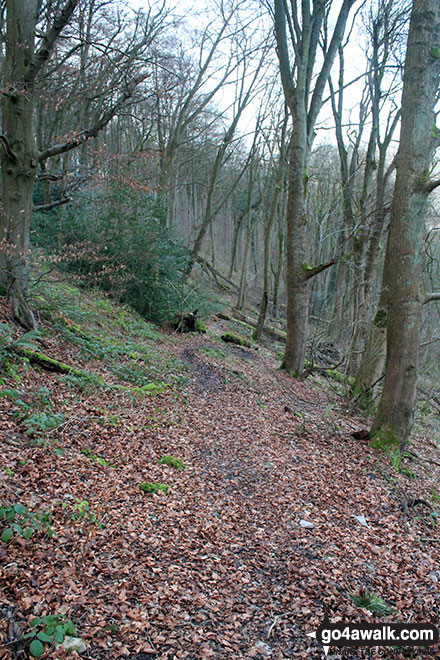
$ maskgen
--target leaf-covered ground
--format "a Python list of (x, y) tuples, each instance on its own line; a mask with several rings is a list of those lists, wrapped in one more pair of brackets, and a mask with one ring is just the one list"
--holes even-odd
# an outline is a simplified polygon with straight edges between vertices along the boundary
[[(86, 641), (86, 658), (177, 659), (322, 658), (322, 647), (308, 637), (327, 613), (332, 621), (438, 621), (440, 609), (439, 535), (435, 525), (437, 464), (421, 460), (405, 464), (408, 476), (395, 471), (388, 458), (373, 451), (366, 440), (355, 440), (351, 434), (365, 426), (365, 421), (348, 412), (347, 403), (320, 383), (296, 381), (277, 369), (277, 361), (269, 350), (246, 349), (223, 344), (217, 338), (225, 328), (219, 321), (210, 325), (208, 336), (178, 336), (145, 327), (126, 311), (113, 312), (106, 300), (76, 300), (72, 290), (60, 295), (73, 303), (60, 314), (54, 312), (59, 296), (42, 315), (43, 338), (38, 350), (82, 369), (102, 375), (105, 386), (21, 365), (4, 378), (0, 427), (0, 500), (3, 505), (23, 504), (31, 514), (50, 513), (54, 537), (36, 532), (27, 541), (16, 532), (9, 543), (0, 543), (0, 658), (27, 657), (28, 645), (18, 640), (34, 617), (56, 614), (73, 620), (77, 636)], [(440, 656), (438, 649), (332, 649), (329, 658), (432, 658)], [(398, 612), (382, 619), (355, 605), (351, 596), (365, 592), (379, 596)], [(420, 458), (440, 460), (432, 441), (418, 437), (414, 446)], [(167, 484), (167, 492), (143, 493), (138, 484), (148, 482)], [(184, 461), (184, 470), (157, 463), (166, 454)], [(46, 643), (46, 658), (63, 658), (63, 652)], [(139, 390), (146, 381), (156, 384), (151, 390)]]

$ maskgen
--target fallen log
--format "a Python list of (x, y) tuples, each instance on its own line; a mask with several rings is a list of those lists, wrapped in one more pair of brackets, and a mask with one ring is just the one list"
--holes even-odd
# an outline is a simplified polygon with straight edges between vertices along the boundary
[[(276, 329), (269, 326), (263, 326), (262, 332), (267, 335), (278, 341), (282, 342), (286, 342), (286, 334), (281, 331), (277, 331)], [(245, 316), (241, 311), (234, 309), (232, 311), (232, 316), (236, 319), (242, 322), (255, 329), (257, 327), (257, 323), (252, 321)]]
[(16, 354), (28, 359), (31, 364), (34, 364), (48, 371), (57, 373), (70, 374), (80, 377), (87, 378), (91, 380), (95, 380), (99, 378), (97, 375), (87, 371), (81, 370), (50, 357), (42, 353), (18, 346), (14, 346), (12, 350)]

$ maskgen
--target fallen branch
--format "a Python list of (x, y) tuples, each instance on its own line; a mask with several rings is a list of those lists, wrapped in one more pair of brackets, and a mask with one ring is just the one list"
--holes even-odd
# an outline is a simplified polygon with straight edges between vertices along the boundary
[(221, 279), (225, 281), (228, 285), (238, 291), (238, 286), (228, 278), (215, 269), (207, 260), (202, 257), (198, 256), (197, 258), (197, 262), (211, 274), (217, 285), (224, 289), (226, 289), (225, 285), (221, 284), (218, 280)]
[(33, 207), (33, 212), (43, 211), (50, 210), (61, 205), (63, 205), (71, 202), (73, 198), (69, 197), (68, 197), (49, 203), (45, 204), (37, 205)]
[[(262, 329), (263, 333), (281, 342), (286, 342), (286, 335), (282, 331), (278, 331), (273, 328), (265, 325)], [(246, 317), (243, 313), (238, 310), (232, 309), (232, 316), (238, 320), (246, 324), (255, 329), (257, 327), (257, 323), (252, 321)]]
[(420, 455), (413, 451), (408, 451), (407, 449), (406, 453), (407, 453), (419, 460), (423, 462), (427, 462), (435, 465), (440, 466), (440, 462), (435, 460), (435, 459), (420, 456)]

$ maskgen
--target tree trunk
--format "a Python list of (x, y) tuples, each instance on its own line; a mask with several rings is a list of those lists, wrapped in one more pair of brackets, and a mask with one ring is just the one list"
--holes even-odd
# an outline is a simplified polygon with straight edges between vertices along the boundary
[(299, 376), (303, 373), (308, 327), (309, 301), (309, 286), (305, 276), (307, 246), (305, 201), (306, 193), (307, 140), (306, 129), (306, 115), (299, 102), (297, 112), (293, 119), (293, 128), (289, 169), (288, 196), (286, 222), (287, 227), (286, 240), (287, 275), (287, 333), (285, 354), (283, 364), (284, 368), (295, 375)]
[(391, 213), (390, 230), (385, 261), (383, 281), (388, 301), (387, 353), (384, 385), (380, 404), (371, 430), (386, 443), (399, 445), (402, 449), (408, 440), (413, 420), (418, 366), (421, 312), (422, 306), (421, 283), (426, 210), (429, 190), (429, 175), (434, 149), (438, 139), (434, 111), (440, 79), (440, 54), (438, 46), (438, 36), (440, 32), (440, 6), (437, 0), (414, 0), (410, 24), (403, 86), (401, 135), (396, 167), (396, 180)]
[(3, 85), (2, 106), (1, 166), (2, 174), (2, 206), (0, 218), (1, 252), (0, 284), (12, 299), (18, 320), (28, 328), (36, 328), (36, 322), (27, 300), (29, 276), (29, 233), (33, 202), (33, 191), (37, 168), (37, 154), (33, 128), (34, 92), (34, 82), (25, 83), (26, 74), (33, 55), (34, 47), (34, 37), (39, 3), (35, 0), (10, 0), (7, 4), (7, 43)]
[[(284, 261), (284, 249), (285, 239), (283, 229), (279, 221), (278, 232), (278, 247), (277, 266), (275, 270), (272, 266), (272, 271), (274, 276), (273, 289), (273, 310), (274, 318), (277, 319), (279, 311), (279, 294), (281, 275), (283, 267)], [(283, 207), (285, 204), (285, 200), (283, 200)]]

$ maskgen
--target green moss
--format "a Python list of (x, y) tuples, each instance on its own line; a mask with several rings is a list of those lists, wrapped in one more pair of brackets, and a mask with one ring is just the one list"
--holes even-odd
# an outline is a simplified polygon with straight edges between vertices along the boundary
[(186, 467), (182, 460), (170, 455), (164, 455), (164, 456), (160, 458), (157, 462), (160, 464), (166, 465), (172, 467), (182, 470)]
[(379, 428), (372, 436), (371, 445), (373, 449), (386, 452), (390, 451), (399, 447), (400, 444), (398, 439), (394, 432), (389, 428)]
[(246, 347), (250, 348), (251, 346), (250, 342), (247, 340), (231, 332), (228, 332), (221, 335), (221, 339), (225, 342), (228, 343), (232, 343), (237, 345)]
[(440, 47), (432, 47), (430, 51), (430, 55), (435, 59), (440, 59)]
[(205, 324), (200, 320), (197, 317), (195, 320), (195, 330), (200, 333), (203, 334), (204, 334), (207, 332)]
[(306, 263), (302, 263), (304, 264), (301, 264), (301, 268), (304, 272), (308, 272), (312, 270), (313, 270), (313, 268), (310, 264)]
[[(425, 169), (420, 176), (419, 181), (420, 185), (423, 186), (429, 182), (430, 180), (430, 171), (429, 169)], [(437, 135), (436, 135), (432, 135), (436, 138), (437, 138)], [(433, 126), (433, 130), (435, 127), (436, 126)], [(434, 134), (434, 129), (432, 133)]]
[(168, 490), (169, 486), (165, 484), (159, 483), (146, 482), (138, 484), (141, 490), (146, 493), (152, 493), (156, 494), (160, 491), (165, 492)]
[(110, 466), (110, 463), (106, 460), (105, 459), (94, 454), (88, 449), (84, 449), (80, 451), (82, 452), (81, 453), (88, 458), (95, 461), (100, 465), (106, 467)]
[(224, 359), (228, 357), (226, 353), (219, 349), (215, 347), (203, 347), (201, 350), (208, 355), (213, 358), (222, 358)]

